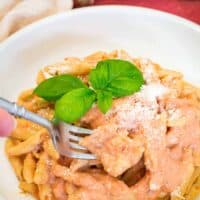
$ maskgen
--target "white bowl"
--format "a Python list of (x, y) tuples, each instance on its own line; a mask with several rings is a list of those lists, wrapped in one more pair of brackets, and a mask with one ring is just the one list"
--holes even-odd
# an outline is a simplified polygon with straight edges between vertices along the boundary
[[(43, 66), (62, 59), (67, 56), (83, 56), (98, 50), (103, 50), (124, 49), (134, 56), (148, 57), (165, 67), (183, 72), (187, 80), (197, 85), (200, 85), (200, 26), (191, 22), (176, 16), (149, 9), (137, 7), (115, 6), (102, 6), (74, 10), (67, 13), (49, 17), (25, 28), (14, 35), (0, 45), (0, 96), (11, 99), (15, 99), (19, 92), (26, 88), (33, 87), (35, 78), (38, 70)], [(0, 193), (4, 199), (11, 200), (11, 199), (20, 200), (30, 199), (31, 198), (20, 194), (18, 188), (18, 183), (4, 153), (4, 140), (0, 139)]]

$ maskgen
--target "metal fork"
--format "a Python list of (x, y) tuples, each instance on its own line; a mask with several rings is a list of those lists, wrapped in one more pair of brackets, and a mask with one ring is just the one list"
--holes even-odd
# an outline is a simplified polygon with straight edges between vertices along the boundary
[(6, 110), (11, 114), (18, 117), (23, 118), (38, 124), (46, 128), (50, 134), (54, 145), (57, 150), (61, 155), (72, 158), (81, 159), (91, 160), (92, 159), (96, 159), (96, 156), (88, 152), (88, 150), (84, 147), (78, 144), (81, 139), (85, 136), (92, 134), (92, 130), (76, 126), (62, 122), (55, 126), (51, 121), (25, 109), (25, 108), (0, 97), (0, 107)]

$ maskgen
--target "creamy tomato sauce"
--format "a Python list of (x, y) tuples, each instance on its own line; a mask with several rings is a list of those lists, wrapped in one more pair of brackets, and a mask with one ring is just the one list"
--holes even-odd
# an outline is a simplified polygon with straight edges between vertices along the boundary
[(111, 176), (117, 177), (125, 172), (130, 168), (136, 166), (144, 155), (144, 163), (146, 170), (146, 175), (134, 185), (128, 188), (132, 191), (135, 191), (136, 199), (152, 199), (174, 191), (191, 177), (194, 170), (195, 157), (193, 156), (193, 152), (199, 152), (200, 148), (200, 126), (199, 109), (193, 102), (185, 98), (179, 98), (172, 88), (159, 80), (157, 74), (153, 72), (153, 64), (150, 69), (144, 72), (147, 79), (147, 84), (142, 87), (141, 91), (131, 96), (118, 99), (114, 101), (112, 108), (104, 117), (101, 113), (97, 116), (99, 112), (97, 108), (93, 108), (82, 120), (93, 127), (95, 127), (94, 134), (84, 139), (81, 144), (85, 146), (100, 159), (104, 169)]
[[(55, 149), (46, 129), (22, 119), (17, 119), (18, 123), (16, 128), (6, 143), (6, 152), (20, 182), (20, 188), (41, 200), (157, 200), (179, 200), (184, 199), (191, 200), (195, 198), (188, 198), (188, 192), (198, 176), (200, 178), (200, 90), (184, 81), (180, 73), (164, 69), (147, 59), (132, 59), (125, 51), (114, 51), (110, 53), (98, 52), (83, 59), (73, 58), (67, 58), (63, 61), (46, 67), (38, 73), (38, 82), (53, 76), (67, 73), (79, 76), (84, 82), (88, 82), (88, 73), (99, 61), (107, 59), (122, 59), (135, 63), (143, 73), (145, 83), (139, 92), (122, 98), (114, 99), (111, 109), (104, 115), (95, 105), (81, 119), (77, 124), (93, 129), (93, 134), (81, 140), (80, 144), (86, 147), (92, 153), (96, 155), (97, 160), (81, 160), (62, 157)], [(54, 113), (54, 105), (45, 101), (32, 93), (32, 91), (27, 91), (20, 96), (18, 103), (30, 110), (51, 120)], [(23, 150), (15, 152), (21, 148)]]

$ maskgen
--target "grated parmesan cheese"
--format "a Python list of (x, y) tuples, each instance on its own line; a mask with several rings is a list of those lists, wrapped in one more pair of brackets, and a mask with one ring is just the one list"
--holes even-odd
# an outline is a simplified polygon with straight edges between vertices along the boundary
[(147, 85), (143, 85), (141, 91), (140, 90), (139, 94), (141, 97), (142, 98), (148, 101), (153, 101), (157, 99), (155, 98), (161, 98), (169, 92), (169, 89), (163, 85), (159, 83), (154, 83)]
[(113, 118), (113, 115), (116, 123), (121, 127), (130, 129), (134, 129), (138, 127), (138, 125), (147, 120), (155, 119), (157, 115), (157, 112), (159, 108), (159, 106), (157, 102), (157, 98), (161, 98), (168, 92), (168, 88), (167, 88), (159, 83), (153, 84), (151, 84), (143, 86), (140, 92), (136, 93), (135, 94), (128, 97), (126, 97), (118, 103), (107, 113), (107, 117), (109, 118)]

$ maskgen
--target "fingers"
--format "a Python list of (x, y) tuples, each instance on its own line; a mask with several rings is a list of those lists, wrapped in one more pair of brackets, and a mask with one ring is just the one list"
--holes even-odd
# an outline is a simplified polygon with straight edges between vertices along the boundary
[(13, 117), (5, 111), (4, 110), (0, 108), (0, 137), (5, 137), (9, 136), (13, 129), (14, 129), (15, 125), (15, 121)]

